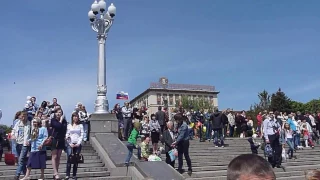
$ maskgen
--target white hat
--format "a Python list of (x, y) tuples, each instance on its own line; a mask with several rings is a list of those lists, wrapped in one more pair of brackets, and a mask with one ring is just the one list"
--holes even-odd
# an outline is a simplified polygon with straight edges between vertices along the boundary
[(31, 100), (32, 97), (31, 96), (27, 96), (27, 100)]

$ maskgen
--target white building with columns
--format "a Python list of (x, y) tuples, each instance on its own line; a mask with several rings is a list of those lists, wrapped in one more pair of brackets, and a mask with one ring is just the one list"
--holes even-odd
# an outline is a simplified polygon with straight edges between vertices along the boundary
[(199, 98), (206, 100), (208, 100), (212, 107), (218, 107), (218, 97), (219, 91), (216, 91), (214, 86), (204, 85), (177, 84), (169, 84), (167, 78), (160, 78), (159, 83), (151, 83), (149, 88), (144, 91), (140, 94), (131, 100), (130, 103), (133, 107), (136, 106), (138, 107), (145, 106), (148, 108), (149, 115), (158, 111), (158, 106), (165, 106), (165, 100), (167, 101), (167, 105), (169, 110), (176, 107), (176, 102), (180, 102), (181, 98), (184, 96), (190, 99), (195, 99)]

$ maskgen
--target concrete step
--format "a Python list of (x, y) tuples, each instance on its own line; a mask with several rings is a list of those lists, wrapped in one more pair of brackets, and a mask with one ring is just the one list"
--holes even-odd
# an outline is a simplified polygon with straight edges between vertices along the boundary
[[(95, 156), (99, 155), (95, 152), (83, 152), (81, 151), (80, 155), (81, 153), (84, 157), (89, 156)], [(51, 156), (51, 152), (47, 152), (47, 156)], [(66, 156), (67, 154), (68, 153), (64, 153), (62, 154)]]
[[(297, 171), (303, 171), (311, 169), (316, 169), (320, 168), (320, 165), (318, 164), (316, 165), (309, 165), (293, 166), (285, 166), (286, 172)], [(204, 166), (200, 167), (193, 167), (193, 172), (210, 171), (216, 171), (225, 170), (226, 168), (226, 166)], [(274, 171), (277, 172), (283, 172), (283, 170), (281, 169), (275, 168)]]
[[(99, 172), (79, 172), (78, 171), (77, 176), (80, 180), (80, 178), (86, 179), (89, 178), (100, 177), (104, 177), (109, 176), (110, 178), (110, 172), (106, 171), (103, 171)], [(14, 176), (13, 175), (10, 175), (6, 176), (0, 176), (0, 179), (3, 180), (13, 180), (14, 178)], [(45, 179), (53, 179), (53, 173), (51, 169), (51, 174), (45, 174), (44, 180)], [(40, 174), (39, 173), (37, 174), (33, 174), (29, 177), (32, 179), (38, 179), (40, 178)], [(65, 176), (61, 174), (60, 177), (60, 178), (64, 178)], [(114, 179), (117, 180), (119, 179)]]
[(79, 180), (130, 180), (133, 178), (126, 176), (111, 176), (107, 177), (102, 177), (86, 178), (76, 178)]
[[(241, 138), (226, 138), (225, 141), (226, 145), (224, 148), (220, 147), (214, 147), (214, 143), (208, 141), (204, 142), (200, 142), (197, 140), (190, 141), (190, 148), (189, 150), (193, 168), (193, 172), (190, 178), (186, 173), (182, 174), (189, 180), (226, 180), (227, 171), (227, 167), (231, 160), (241, 154), (246, 154), (251, 153), (251, 151), (247, 138), (239, 139)], [(299, 180), (304, 179), (304, 174), (305, 170), (316, 169), (320, 169), (320, 163), (319, 165), (320, 158), (318, 155), (320, 152), (318, 145), (313, 149), (311, 148), (306, 148), (302, 150), (298, 150), (294, 154), (298, 159), (289, 159), (285, 162), (281, 164), (286, 168), (286, 172), (282, 171), (284, 170), (275, 168), (274, 170), (278, 179), (285, 180)], [(264, 157), (263, 151), (259, 148), (259, 155)], [(256, 139), (255, 138), (256, 142), (261, 142), (261, 139)], [(166, 158), (162, 156), (163, 160)], [(184, 166), (186, 163), (184, 160)]]
[[(99, 159), (93, 159), (91, 160), (85, 160), (84, 164), (96, 163), (100, 163), (103, 162)], [(0, 162), (0, 169), (1, 171), (2, 167), (8, 166), (3, 162)], [(51, 160), (47, 160), (46, 163), (47, 165), (51, 165), (52, 164)], [(60, 165), (66, 164), (66, 161), (62, 161), (61, 160)], [(12, 166), (10, 166), (8, 167), (12, 167)], [(16, 166), (13, 166), (13, 168), (14, 167)]]
[[(104, 164), (100, 162), (101, 163), (87, 163), (79, 164), (79, 168), (84, 168), (99, 167), (104, 167)], [(17, 166), (0, 166), (0, 173), (1, 175), (1, 171), (10, 170), (16, 170)], [(68, 164), (64, 163), (61, 163), (59, 167), (60, 170), (64, 170), (66, 169), (66, 165)], [(52, 169), (52, 164), (47, 162), (46, 164), (47, 169)]]
[[(194, 172), (192, 173), (191, 178), (196, 178), (211, 177), (227, 176), (227, 170), (221, 170), (219, 171), (210, 171)], [(289, 172), (276, 172), (276, 177), (278, 178), (283, 177), (298, 176), (302, 176), (304, 175), (304, 171), (291, 171)]]
[[(196, 155), (194, 156), (201, 154), (203, 156), (212, 156), (213, 154), (214, 153), (223, 153), (223, 155), (234, 155), (245, 154), (249, 154), (252, 152), (249, 150), (247, 151), (230, 152), (201, 152), (192, 151), (194, 152), (189, 152), (190, 156)], [(320, 154), (320, 151), (316, 152), (317, 151), (299, 151), (292, 153), (297, 156), (302, 156), (300, 155), (307, 156), (312, 156), (314, 157)], [(260, 152), (259, 150), (259, 154), (262, 155), (265, 153), (261, 151)]]
[[(96, 159), (100, 159), (99, 156), (95, 155), (87, 155), (89, 156), (84, 156), (84, 161), (89, 160)], [(67, 157), (66, 153), (65, 153), (61, 155), (61, 160), (66, 160), (67, 158)]]
[[(88, 168), (84, 167), (82, 167), (78, 168), (78, 170), (79, 174), (81, 172), (102, 172), (107, 171), (107, 168), (105, 167), (92, 167)], [(15, 169), (11, 170), (0, 170), (0, 178), (1, 180), (2, 176), (14, 176), (16, 171)], [(48, 168), (46, 169), (45, 170), (45, 174), (52, 174), (53, 172), (53, 170)], [(34, 170), (32, 170), (31, 173), (32, 175), (37, 174), (41, 173), (40, 172), (40, 170), (36, 169)], [(60, 168), (59, 166), (59, 171), (61, 172), (65, 172), (66, 170), (67, 169), (62, 167)]]
[(296, 176), (284, 177), (280, 177), (276, 179), (278, 180), (304, 180), (305, 179), (305, 175), (301, 175), (303, 176)]
[[(81, 153), (84, 157), (84, 164), (79, 164), (78, 171), (77, 175), (78, 179), (88, 180), (92, 179), (111, 180), (131, 180), (132, 178), (128, 176), (110, 176), (110, 172), (108, 170), (104, 165), (99, 157), (97, 152), (92, 148), (91, 144), (87, 143), (88, 144), (83, 144), (82, 148)], [(16, 170), (16, 166), (7, 166), (4, 162), (0, 162), (0, 180), (9, 180), (14, 179), (15, 172)], [(66, 168), (66, 164), (67, 154), (63, 152), (59, 169), (61, 179), (65, 177)], [(45, 179), (53, 179), (52, 160), (46, 160), (47, 167), (45, 170)], [(35, 169), (31, 171), (31, 179), (36, 179), (40, 178), (40, 170)], [(51, 157), (51, 152), (49, 149), (46, 156)], [(4, 151), (7, 152), (7, 150)]]
[[(216, 177), (210, 177), (194, 178), (186, 178), (186, 180), (227, 180), (227, 176), (218, 176)], [(305, 178), (305, 176), (291, 176), (289, 177), (280, 177), (276, 179), (278, 180), (304, 180)]]
[[(223, 166), (226, 170), (229, 163), (229, 161), (224, 161), (226, 162), (192, 162), (192, 166), (194, 167), (211, 166)], [(284, 163), (282, 163), (283, 165), (287, 167), (289, 166), (293, 166), (310, 165), (318, 165), (319, 163), (319, 161), (310, 161), (300, 160), (302, 161), (295, 160), (291, 160), (293, 161), (288, 161)], [(186, 164), (185, 160), (184, 163), (185, 164)]]

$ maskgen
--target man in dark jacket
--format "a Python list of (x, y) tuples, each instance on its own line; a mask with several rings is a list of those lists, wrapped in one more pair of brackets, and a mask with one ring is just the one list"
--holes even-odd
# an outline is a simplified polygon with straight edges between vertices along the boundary
[(156, 121), (157, 119), (161, 128), (161, 133), (162, 135), (165, 128), (165, 113), (166, 112), (162, 111), (162, 107), (160, 105), (158, 108), (158, 113), (157, 111), (155, 115), (156, 117)]
[(222, 111), (221, 119), (222, 117), (223, 129), (223, 135), (224, 137), (227, 136), (228, 122), (228, 118), (225, 110), (223, 113)]
[(218, 147), (219, 143), (218, 144), (218, 139), (220, 139), (221, 147), (224, 147), (223, 133), (222, 128), (223, 130), (223, 126), (222, 113), (219, 112), (217, 108), (215, 108), (214, 113), (210, 116), (210, 120), (212, 123), (212, 129), (214, 133), (214, 141), (215, 147)]
[(165, 145), (166, 161), (166, 163), (170, 165), (174, 168), (175, 162), (176, 161), (171, 161), (170, 154), (169, 156), (169, 151), (173, 149), (172, 144), (175, 141), (173, 127), (173, 123), (174, 122), (170, 121), (168, 122), (167, 123), (167, 130), (164, 131), (163, 136), (163, 141)]

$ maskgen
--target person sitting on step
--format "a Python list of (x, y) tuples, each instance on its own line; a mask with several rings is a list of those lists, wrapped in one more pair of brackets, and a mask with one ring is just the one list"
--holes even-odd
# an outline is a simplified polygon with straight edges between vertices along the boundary
[(149, 150), (149, 146), (150, 138), (148, 137), (146, 137), (140, 145), (141, 149), (141, 160), (148, 161), (149, 155), (150, 155)]

